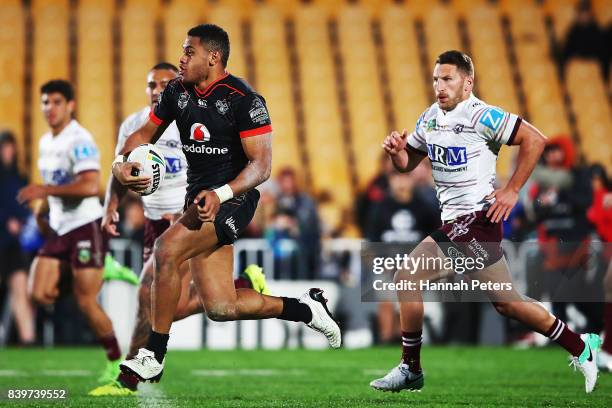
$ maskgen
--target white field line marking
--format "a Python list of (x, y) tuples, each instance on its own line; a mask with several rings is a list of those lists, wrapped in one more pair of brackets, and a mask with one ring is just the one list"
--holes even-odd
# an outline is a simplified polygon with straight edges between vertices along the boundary
[(91, 376), (92, 372), (88, 370), (42, 370), (40, 374), (44, 376), (57, 377), (82, 377)]
[(172, 402), (166, 399), (166, 395), (162, 390), (159, 384), (141, 383), (139, 385), (139, 389), (137, 394), (138, 398), (138, 403), (139, 407), (156, 408), (167, 408), (172, 407)]
[(26, 377), (37, 377), (41, 376), (52, 377), (82, 377), (91, 376), (92, 372), (88, 370), (50, 370), (46, 369), (35, 373), (30, 373), (25, 371), (19, 370), (0, 370), (0, 377), (9, 377), (13, 376)]
[(295, 376), (304, 375), (306, 371), (298, 369), (285, 369), (287, 370), (279, 369), (194, 369), (190, 373), (195, 376), (210, 377), (242, 376), (283, 376), (288, 375)]
[(0, 370), (0, 377), (13, 377), (17, 376), (21, 377), (28, 376), (28, 374), (27, 373), (23, 371), (17, 370), (3, 369), (5, 370)]

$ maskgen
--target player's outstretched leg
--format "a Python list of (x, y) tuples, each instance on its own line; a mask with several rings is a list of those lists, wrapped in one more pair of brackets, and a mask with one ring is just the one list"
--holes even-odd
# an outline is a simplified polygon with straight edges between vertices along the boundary
[[(263, 295), (252, 289), (235, 289), (232, 276), (233, 266), (233, 254), (231, 245), (219, 245), (213, 223), (197, 223), (189, 218), (190, 214), (189, 209), (177, 224), (173, 225), (157, 241), (155, 254), (156, 258), (156, 270), (153, 288), (153, 300), (152, 329), (146, 348), (141, 348), (135, 358), (124, 361), (121, 365), (122, 372), (135, 375), (142, 381), (159, 381), (163, 372), (163, 364), (172, 320), (168, 318), (170, 310), (173, 315), (176, 309), (176, 278), (173, 274), (171, 267), (188, 259), (193, 278), (208, 317), (217, 321), (275, 318), (304, 322), (314, 329), (326, 335), (332, 347), (339, 347), (341, 341), (339, 328), (327, 309), (326, 304), (321, 292), (312, 290), (299, 299), (274, 297)], [(164, 296), (155, 296), (158, 292)]]
[(424, 384), (424, 375), (420, 363), (420, 352), (422, 341), (423, 305), (422, 301), (404, 302), (400, 304), (400, 320), (402, 328), (402, 357), (400, 363), (382, 378), (376, 379), (370, 382), (370, 386), (377, 390), (383, 391), (398, 392), (404, 390), (413, 392), (422, 390)]
[[(421, 294), (419, 290), (398, 292), (398, 298), (400, 302), (400, 322), (402, 333), (402, 355), (400, 363), (383, 377), (370, 382), (370, 386), (376, 390), (398, 392), (403, 390), (410, 391), (420, 391), (424, 385), (424, 374), (421, 367), (420, 356), (424, 310)], [(448, 271), (439, 270), (434, 268), (424, 269), (413, 271), (398, 271), (395, 276), (395, 281), (409, 280), (416, 282), (423, 279), (434, 281), (440, 279), (448, 274)], [(431, 237), (426, 237), (412, 252), (409, 257), (444, 257)]]
[[(588, 394), (595, 388), (598, 376), (597, 359), (601, 343), (600, 337), (595, 334), (584, 334), (580, 335), (574, 332), (562, 321), (547, 311), (540, 303), (519, 294), (514, 291), (489, 291), (488, 295), (497, 311), (504, 316), (515, 319), (536, 331), (546, 336), (569, 352), (572, 357), (571, 365), (580, 370), (585, 378), (585, 389)], [(475, 275), (478, 280), (490, 282), (511, 282), (509, 270), (506, 262), (503, 258)]]
[(105, 349), (108, 361), (105, 369), (98, 381), (104, 383), (111, 381), (116, 378), (119, 372), (119, 365), (121, 354), (118, 343), (113, 331), (112, 322), (96, 300), (103, 281), (102, 278), (103, 272), (102, 268), (73, 268), (73, 273), (74, 277), (73, 288), (76, 301), (80, 309), (88, 321), (90, 326)]

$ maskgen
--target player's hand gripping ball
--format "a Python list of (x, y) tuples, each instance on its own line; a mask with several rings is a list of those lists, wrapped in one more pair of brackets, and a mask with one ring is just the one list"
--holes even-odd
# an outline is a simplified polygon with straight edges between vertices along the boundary
[(153, 144), (142, 144), (133, 150), (128, 157), (127, 162), (135, 162), (141, 165), (140, 170), (136, 168), (132, 168), (132, 176), (146, 176), (150, 177), (151, 182), (147, 188), (138, 192), (142, 196), (146, 196), (152, 194), (158, 189), (161, 182), (164, 179), (166, 171), (166, 166), (163, 154)]

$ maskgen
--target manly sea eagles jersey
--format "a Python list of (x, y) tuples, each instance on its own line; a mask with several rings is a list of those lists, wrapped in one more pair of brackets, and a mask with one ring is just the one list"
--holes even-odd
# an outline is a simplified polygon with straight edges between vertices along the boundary
[(198, 90), (194, 84), (186, 84), (179, 78), (170, 81), (160, 96), (159, 103), (149, 118), (158, 125), (175, 121), (180, 133), (182, 145), (188, 164), (187, 180), (188, 184), (187, 192), (188, 196), (197, 194), (204, 189), (212, 189), (232, 181), (244, 168), (249, 163), (241, 144), (241, 138), (261, 135), (272, 131), (271, 123), (265, 100), (252, 89), (245, 81), (228, 73), (210, 85), (203, 91)]
[[(173, 121), (164, 132), (155, 145), (161, 151), (164, 156), (166, 167), (165, 177), (161, 182), (157, 191), (153, 194), (142, 197), (145, 216), (152, 220), (160, 220), (164, 214), (174, 214), (182, 211), (187, 183), (187, 164), (185, 156), (182, 151), (179, 131)], [(116, 149), (116, 155), (120, 152), (129, 136), (145, 124), (150, 114), (150, 107), (146, 107), (140, 111), (134, 113), (127, 118), (120, 127)]]
[[(45, 185), (62, 185), (74, 182), (79, 173), (87, 171), (100, 171), (100, 165), (98, 149), (91, 134), (75, 120), (71, 121), (59, 134), (53, 136), (51, 132), (45, 133), (40, 140), (39, 147), (38, 167)], [(79, 227), (101, 218), (103, 214), (103, 209), (97, 196), (79, 198), (48, 196), (49, 210), (49, 222), (52, 229), (59, 235), (63, 235)]]
[(435, 103), (424, 112), (417, 122), (415, 130), (408, 137), (407, 149), (429, 157), (432, 167), (432, 172), (441, 209), (443, 220), (451, 220), (463, 215), (478, 211), (492, 204), (493, 200), (488, 201), (484, 198), (494, 190), (497, 157), (502, 144), (511, 145), (522, 120), (516, 114), (508, 113), (497, 107), (491, 106), (471, 95), (468, 99), (460, 103), (451, 112), (445, 112)]

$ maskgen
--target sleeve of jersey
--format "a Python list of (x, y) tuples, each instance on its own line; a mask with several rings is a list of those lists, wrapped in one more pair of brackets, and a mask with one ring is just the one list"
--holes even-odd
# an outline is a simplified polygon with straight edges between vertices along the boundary
[(239, 133), (241, 138), (245, 138), (265, 134), (272, 131), (272, 127), (270, 118), (265, 101), (262, 97), (256, 94), (246, 94), (238, 103), (235, 112), (234, 112)]
[(70, 157), (73, 164), (73, 173), (76, 174), (86, 171), (95, 170), (100, 170), (100, 164), (99, 153), (97, 147), (93, 141), (84, 138), (79, 140), (71, 146)]
[(177, 85), (177, 81), (169, 84), (160, 95), (158, 103), (153, 111), (152, 109), (149, 115), (150, 120), (158, 126), (175, 120), (175, 108), (178, 102), (176, 101), (177, 90), (175, 89)]
[(424, 132), (423, 131), (420, 126), (423, 120), (424, 114), (418, 120), (414, 131), (408, 136), (407, 141), (406, 149), (411, 151), (417, 154), (423, 155), (427, 155), (427, 146)]
[(519, 128), (522, 120), (518, 115), (503, 111), (501, 108), (488, 106), (474, 112), (473, 120), (476, 131), (484, 137), (488, 141), (493, 141), (502, 144), (512, 145)]

